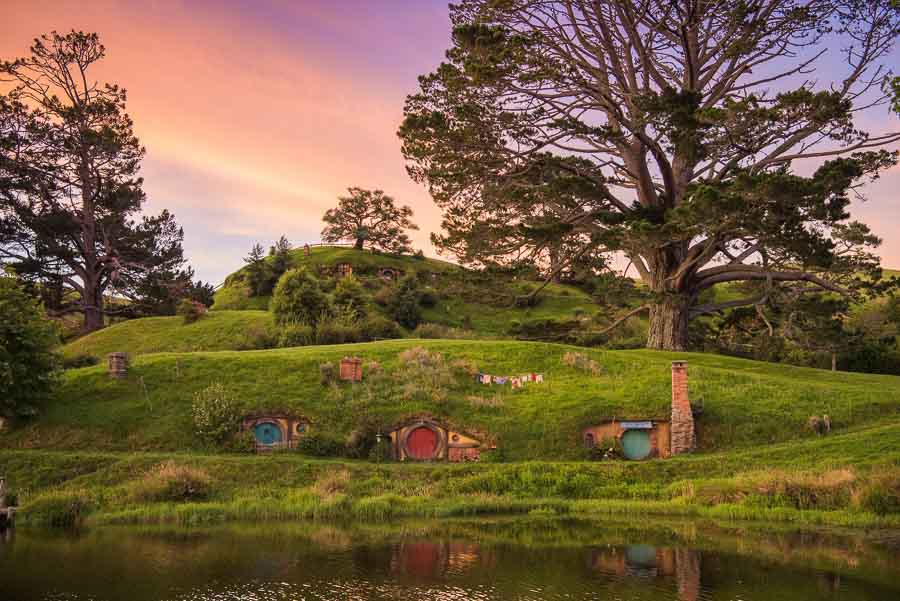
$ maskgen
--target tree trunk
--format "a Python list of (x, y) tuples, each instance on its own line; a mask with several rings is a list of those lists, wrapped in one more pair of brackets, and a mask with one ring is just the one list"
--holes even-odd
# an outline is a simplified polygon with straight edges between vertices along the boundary
[(647, 344), (648, 349), (682, 351), (687, 350), (688, 342), (688, 326), (689, 302), (684, 297), (671, 296), (650, 307), (650, 323)]
[(364, 239), (362, 238), (356, 238), (355, 245), (355, 249), (359, 250), (363, 250), (364, 244)]
[(102, 292), (97, 291), (95, 287), (85, 286), (85, 291), (83, 297), (84, 329), (87, 333), (104, 328), (103, 301)]

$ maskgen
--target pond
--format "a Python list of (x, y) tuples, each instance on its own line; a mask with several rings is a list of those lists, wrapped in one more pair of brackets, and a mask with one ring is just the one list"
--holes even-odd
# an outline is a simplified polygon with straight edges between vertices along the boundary
[(800, 534), (689, 522), (628, 524), (529, 517), (339, 527), (308, 524), (241, 526), (201, 529), (101, 527), (79, 532), (47, 532), (21, 528), (0, 536), (0, 599), (7, 601), (56, 600), (204, 601), (241, 600), (542, 600), (707, 601), (900, 600), (900, 543), (888, 533), (863, 538), (845, 533)]

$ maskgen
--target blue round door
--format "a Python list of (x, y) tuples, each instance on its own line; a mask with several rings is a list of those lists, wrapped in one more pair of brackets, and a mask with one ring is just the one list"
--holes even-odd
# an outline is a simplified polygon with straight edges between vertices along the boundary
[(629, 429), (624, 432), (621, 438), (621, 442), (623, 454), (627, 459), (636, 460), (644, 459), (650, 454), (651, 448), (651, 444), (649, 434), (647, 430), (637, 429)]
[(254, 433), (257, 443), (264, 445), (273, 445), (282, 442), (282, 434), (281, 430), (276, 424), (267, 422), (256, 425), (254, 429)]

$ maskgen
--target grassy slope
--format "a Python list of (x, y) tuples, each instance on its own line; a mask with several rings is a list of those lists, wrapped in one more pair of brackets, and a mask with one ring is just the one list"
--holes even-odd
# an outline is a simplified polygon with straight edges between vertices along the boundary
[[(395, 517), (430, 517), (521, 512), (650, 515), (680, 515), (726, 519), (761, 519), (806, 525), (815, 524), (900, 528), (900, 514), (878, 516), (855, 506), (856, 491), (865, 491), (873, 479), (892, 473), (895, 480), (900, 462), (900, 424), (867, 428), (818, 440), (766, 445), (748, 449), (643, 462), (463, 464), (376, 464), (364, 462), (308, 460), (293, 454), (258, 457), (113, 453), (64, 453), (40, 451), (0, 451), (0, 461), (21, 492), (24, 519), (43, 522), (81, 505), (96, 523), (169, 522), (192, 524), (234, 520), (345, 519), (380, 521)], [(192, 502), (154, 502), (134, 498), (145, 474), (164, 461), (173, 461), (208, 474), (213, 486), (209, 498)]]
[(124, 351), (134, 355), (163, 352), (184, 352), (230, 350), (238, 349), (246, 339), (246, 334), (255, 329), (264, 329), (272, 322), (270, 314), (264, 311), (216, 311), (209, 314), (193, 324), (184, 324), (181, 317), (155, 317), (130, 320), (114, 325), (80, 338), (63, 347), (63, 354), (68, 357), (83, 355), (90, 355), (101, 358), (112, 352)]
[[(691, 396), (703, 405), (701, 448), (718, 450), (733, 445), (748, 447), (809, 436), (803, 426), (810, 415), (830, 414), (836, 431), (890, 419), (900, 412), (900, 378), (805, 369), (704, 354), (674, 354), (645, 351), (588, 351), (560, 345), (505, 341), (401, 341), (258, 351), (144, 355), (137, 358), (127, 380), (111, 381), (101, 366), (67, 372), (56, 399), (43, 408), (39, 422), (0, 437), (0, 446), (107, 450), (199, 450), (192, 433), (190, 410), (193, 393), (216, 380), (225, 384), (248, 410), (290, 410), (309, 417), (317, 428), (343, 438), (355, 427), (359, 413), (378, 415), (387, 424), (411, 415), (427, 412), (465, 429), (485, 432), (496, 438), (507, 459), (580, 459), (579, 429), (606, 418), (667, 417), (670, 396), (669, 363), (674, 357), (689, 359)], [(548, 382), (514, 390), (466, 381), (451, 389), (446, 403), (404, 398), (400, 383), (367, 399), (364, 387), (343, 385), (343, 394), (335, 395), (319, 384), (319, 364), (352, 354), (381, 363), (388, 374), (396, 370), (400, 352), (418, 344), (443, 353), (448, 360), (467, 358), (489, 373), (511, 375), (534, 371), (544, 373)], [(570, 350), (584, 351), (601, 363), (603, 374), (595, 377), (562, 364), (561, 355)], [(499, 396), (500, 406), (485, 406), (477, 400)]]

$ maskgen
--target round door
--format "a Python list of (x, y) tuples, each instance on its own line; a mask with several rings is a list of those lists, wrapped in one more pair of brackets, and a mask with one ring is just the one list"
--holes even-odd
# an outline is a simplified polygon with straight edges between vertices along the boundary
[(650, 455), (651, 447), (650, 437), (648, 430), (642, 430), (632, 429), (624, 432), (621, 438), (621, 442), (623, 454), (627, 459), (636, 460), (643, 459)]
[(406, 444), (409, 455), (414, 459), (425, 460), (434, 458), (438, 447), (438, 434), (430, 428), (423, 426), (419, 426), (410, 432), (406, 440)]
[(282, 442), (282, 433), (280, 428), (274, 423), (265, 422), (256, 425), (254, 429), (254, 433), (257, 443), (264, 445), (273, 445)]

